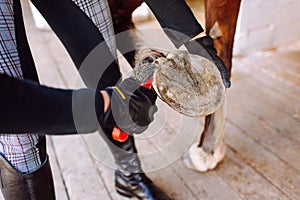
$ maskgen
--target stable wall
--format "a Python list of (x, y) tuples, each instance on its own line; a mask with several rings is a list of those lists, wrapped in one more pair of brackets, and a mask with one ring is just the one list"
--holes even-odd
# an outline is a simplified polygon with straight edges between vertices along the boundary
[(239, 16), (235, 39), (234, 55), (244, 55), (259, 50), (265, 50), (275, 48), (281, 45), (295, 41), (300, 39), (300, 0), (242, 0)]

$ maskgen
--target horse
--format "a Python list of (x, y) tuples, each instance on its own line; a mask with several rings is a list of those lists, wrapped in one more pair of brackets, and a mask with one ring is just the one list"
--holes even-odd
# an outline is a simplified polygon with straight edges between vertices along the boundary
[[(235, 31), (241, 0), (204, 0), (205, 10), (205, 31), (207, 35), (211, 35), (214, 40), (214, 44), (218, 54), (224, 62), (229, 73), (231, 75), (232, 61), (232, 55)], [(189, 168), (197, 171), (204, 172), (214, 169), (223, 159), (225, 155), (225, 150), (224, 133), (221, 129), (221, 134), (213, 140), (214, 145), (213, 149), (208, 149), (204, 148), (205, 140), (211, 136), (215, 130), (214, 129), (218, 124), (224, 114), (222, 108), (221, 111), (211, 114), (205, 117), (204, 126), (199, 138), (199, 142), (192, 145), (189, 150), (184, 159), (184, 164)], [(145, 1), (141, 0), (129, 0), (125, 1), (121, 0), (108, 0), (109, 5), (111, 12), (114, 29), (116, 34), (128, 31), (136, 28), (132, 16), (133, 11), (140, 6)], [(134, 63), (135, 51), (126, 53), (124, 56), (132, 66)], [(121, 41), (117, 41), (117, 45)], [(216, 32), (219, 34), (214, 34)], [(128, 45), (133, 45), (129, 43)]]

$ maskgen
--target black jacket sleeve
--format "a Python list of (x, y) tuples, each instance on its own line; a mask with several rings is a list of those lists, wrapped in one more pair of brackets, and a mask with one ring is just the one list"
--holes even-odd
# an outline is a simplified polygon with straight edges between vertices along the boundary
[[(47, 21), (48, 23), (61, 41), (78, 69), (82, 79), (89, 88), (97, 88), (98, 90), (106, 88), (106, 87), (115, 85), (121, 76), (120, 70), (118, 65), (105, 42), (104, 43), (104, 38), (90, 18), (71, 0), (30, 0), (37, 8)], [(95, 5), (89, 5), (93, 7)]]
[(102, 95), (94, 90), (90, 89), (68, 90), (58, 89), (42, 86), (34, 82), (26, 80), (20, 80), (0, 74), (0, 133), (29, 133), (52, 134), (86, 133), (96, 131), (99, 127), (98, 119), (100, 122), (103, 117), (103, 100)]
[(177, 48), (178, 48), (185, 43), (195, 36), (204, 31), (203, 29), (196, 19), (191, 10), (184, 0), (145, 0), (145, 1), (152, 11), (162, 27), (167, 35)]

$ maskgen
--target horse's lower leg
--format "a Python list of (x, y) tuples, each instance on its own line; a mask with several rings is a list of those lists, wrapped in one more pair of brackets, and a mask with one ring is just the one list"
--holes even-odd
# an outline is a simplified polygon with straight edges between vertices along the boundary
[[(214, 38), (214, 43), (219, 55), (223, 60), (230, 74), (231, 71), (232, 63), (232, 55), (234, 38), (239, 10), (241, 0), (205, 0), (205, 8), (206, 30), (207, 36), (216, 23), (218, 23), (218, 27), (221, 32), (221, 36)], [(214, 126), (214, 121), (211, 114), (205, 117), (205, 122), (204, 129), (201, 135), (200, 140), (198, 144), (198, 148), (202, 147), (205, 139), (209, 133), (209, 126)], [(222, 147), (222, 140), (220, 144), (216, 147)], [(223, 140), (224, 135), (218, 139)]]
[[(221, 36), (214, 39), (215, 45), (219, 55), (223, 60), (230, 74), (232, 63), (232, 56), (234, 37), (239, 10), (241, 0), (205, 0), (205, 12), (206, 28), (206, 32), (208, 35), (210, 31), (217, 21), (219, 27), (222, 34)], [(207, 133), (207, 131), (210, 121), (211, 115), (207, 116), (206, 115), (204, 129), (201, 135), (199, 146), (202, 146), (203, 141)]]

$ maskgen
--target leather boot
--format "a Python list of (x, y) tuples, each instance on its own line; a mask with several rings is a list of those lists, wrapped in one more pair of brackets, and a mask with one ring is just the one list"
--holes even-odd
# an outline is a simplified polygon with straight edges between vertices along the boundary
[(46, 157), (45, 161), (38, 169), (33, 172), (29, 173), (21, 173), (11, 166), (3, 156), (0, 156), (0, 161), (1, 183), (1, 187), (2, 193), (5, 199), (6, 200), (55, 200), (55, 196), (52, 175), (48, 157)]
[(112, 152), (115, 159), (116, 164), (115, 177), (115, 181), (116, 191), (121, 195), (128, 197), (135, 197), (141, 200), (169, 200), (171, 199), (146, 176), (141, 167), (140, 159), (139, 159), (135, 145), (133, 136), (129, 136), (125, 142), (118, 142), (112, 139), (110, 135), (111, 135), (111, 130), (107, 130), (104, 132), (109, 132), (110, 134), (106, 134), (106, 141)]

